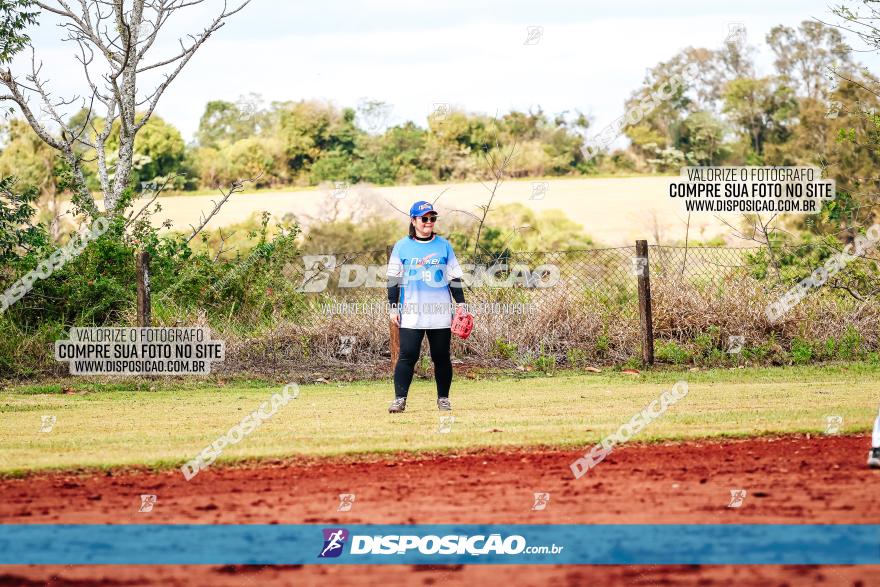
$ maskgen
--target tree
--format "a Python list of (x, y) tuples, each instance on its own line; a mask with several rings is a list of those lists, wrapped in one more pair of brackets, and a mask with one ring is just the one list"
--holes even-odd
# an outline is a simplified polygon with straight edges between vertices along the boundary
[(384, 250), (388, 243), (394, 242), (404, 235), (406, 230), (402, 222), (381, 218), (373, 217), (365, 221), (357, 221), (347, 218), (330, 221), (323, 221), (315, 223), (310, 226), (302, 247), (303, 251), (311, 253), (331, 253)]
[(18, 119), (13, 119), (4, 124), (3, 131), (5, 146), (0, 154), (0, 176), (14, 176), (21, 184), (34, 187), (41, 198), (46, 199), (49, 216), (47, 224), (53, 240), (57, 240), (60, 235), (60, 194), (62, 187), (63, 162), (57, 152), (39, 138), (25, 121)]
[(9, 176), (0, 178), (0, 267), (7, 267), (17, 261), (42, 249), (47, 243), (47, 236), (42, 225), (34, 223), (35, 209), (33, 205), (38, 197), (37, 189), (31, 186), (19, 192), (17, 188), (15, 179)]
[(228, 144), (247, 136), (240, 122), (243, 115), (234, 103), (220, 100), (209, 101), (200, 120), (197, 136), (198, 144), (203, 147), (216, 148), (224, 144)]
[(734, 42), (726, 42), (721, 49), (710, 53), (715, 75), (714, 74), (710, 84), (712, 99), (720, 99), (725, 85), (731, 80), (741, 78), (752, 77), (756, 75), (753, 56), (755, 51), (751, 46)]
[(380, 134), (386, 130), (391, 113), (393, 109), (391, 105), (379, 100), (361, 99), (358, 103), (356, 111), (356, 118), (358, 127), (371, 134)]
[(30, 0), (4, 0), (0, 5), (0, 64), (8, 64), (14, 55), (18, 53), (30, 43), (30, 37), (24, 32), (28, 25), (37, 24), (38, 11), (33, 10), (35, 4)]
[[(75, 10), (65, 0), (48, 1), (36, 0), (18, 4), (24, 7), (35, 7), (60, 17), (67, 41), (75, 43), (88, 92), (80, 99), (55, 97), (40, 73), (41, 65), (33, 58), (31, 71), (22, 82), (10, 67), (0, 68), (0, 82), (10, 91), (0, 98), (15, 103), (38, 136), (45, 142), (60, 152), (71, 169), (75, 204), (92, 215), (97, 215), (97, 209), (83, 172), (83, 162), (76, 149), (80, 144), (95, 150), (97, 157), (98, 176), (106, 210), (111, 214), (122, 214), (123, 194), (130, 191), (137, 135), (148, 123), (162, 95), (206, 40), (224, 25), (227, 19), (241, 10), (251, 0), (245, 0), (231, 8), (227, 6), (200, 32), (189, 36), (189, 42), (180, 41), (180, 50), (174, 54), (153, 59), (148, 58), (160, 31), (177, 12), (185, 8), (201, 4), (204, 0), (133, 0), (128, 7), (121, 0), (111, 3), (81, 1)], [(72, 127), (62, 110), (76, 102), (91, 112), (97, 107), (103, 108), (102, 116), (105, 123), (100, 131), (92, 124), (93, 134), (86, 133), (86, 126)], [(145, 75), (163, 74), (163, 80), (146, 93), (138, 94), (138, 81)], [(53, 135), (43, 123), (31, 102), (32, 96), (38, 102), (40, 110), (60, 128), (58, 135)], [(119, 124), (119, 147), (112, 151), (108, 147), (109, 134), (118, 120)], [(17, 46), (29, 46), (29, 40), (19, 39)], [(111, 160), (116, 168), (111, 178)]]
[[(851, 242), (861, 228), (877, 221), (880, 195), (877, 190), (876, 170), (880, 160), (880, 81), (866, 68), (859, 69), (845, 64), (832, 68), (832, 73), (840, 82), (831, 95), (834, 111), (828, 113), (836, 124), (836, 145), (829, 155), (828, 170), (837, 179), (838, 191), (837, 199), (823, 206), (823, 212), (814, 228), (829, 224), (839, 227), (842, 240)], [(864, 46), (854, 48), (860, 52), (880, 53), (880, 8), (872, 0), (845, 0), (831, 10), (838, 19), (835, 28), (850, 32)]]
[(274, 115), (277, 121), (273, 134), (283, 143), (287, 158), (287, 166), (291, 173), (307, 181), (312, 165), (326, 152), (353, 154), (359, 132), (355, 124), (356, 112), (349, 107), (340, 112), (333, 104), (316, 101), (299, 101), (273, 104), (278, 112)]
[[(480, 236), (479, 251), (490, 258), (501, 256), (514, 252), (552, 251), (586, 249), (595, 244), (589, 236), (583, 232), (583, 227), (573, 221), (561, 210), (547, 210), (540, 213), (521, 204), (515, 203), (498, 206), (493, 210)], [(475, 227), (478, 220), (466, 215), (452, 215), (453, 220), (447, 222), (448, 237), (456, 250), (464, 251), (474, 248)]]
[[(134, 143), (134, 152), (139, 158), (139, 163), (133, 166), (132, 179), (138, 183), (145, 182), (157, 183), (180, 174), (184, 173), (185, 145), (179, 130), (155, 114), (138, 134)], [(106, 144), (111, 151), (118, 150), (120, 138), (120, 124), (117, 119), (114, 128), (108, 137)], [(183, 183), (182, 176), (178, 182), (171, 182), (176, 187), (181, 187)]]
[[(725, 126), (711, 112), (699, 111), (690, 114), (680, 123), (676, 146), (663, 148), (654, 147), (654, 157), (648, 161), (657, 168), (664, 171), (677, 170), (683, 165), (704, 166), (720, 165), (729, 154), (729, 150), (724, 143)], [(652, 145), (650, 144), (643, 145), (646, 149)]]
[(686, 148), (690, 165), (712, 166), (720, 164), (726, 153), (726, 149), (723, 144), (724, 134), (724, 125), (709, 112), (696, 112), (689, 115), (683, 124), (682, 143)]
[(429, 183), (434, 177), (423, 165), (423, 159), (428, 133), (411, 122), (401, 125), (390, 128), (381, 136), (375, 137), (363, 135), (358, 138), (358, 146), (355, 152), (356, 161), (351, 169), (352, 181), (365, 181), (380, 185), (409, 182), (416, 183)]
[(692, 63), (691, 54), (687, 51), (683, 51), (668, 61), (659, 63), (648, 71), (642, 85), (634, 91), (624, 105), (627, 118), (627, 124), (624, 131), (639, 154), (652, 153), (658, 148), (678, 148), (680, 129), (683, 120), (698, 107), (692, 85), (687, 82), (688, 77), (684, 74)]
[(236, 142), (222, 151), (222, 158), (228, 165), (220, 179), (226, 184), (238, 177), (259, 177), (254, 184), (258, 186), (269, 185), (280, 176), (282, 177), (285, 170), (283, 145), (276, 139), (257, 137), (249, 137)]
[(784, 141), (788, 138), (797, 108), (793, 90), (778, 79), (767, 77), (758, 79), (750, 78), (737, 79), (728, 83), (724, 91), (724, 111), (747, 139), (753, 153), (758, 159), (754, 162), (759, 162), (764, 152), (764, 146), (767, 141), (778, 143)]
[(208, 102), (205, 111), (200, 120), (197, 136), (198, 144), (203, 147), (218, 148), (258, 134), (267, 124), (267, 114), (260, 110), (260, 97), (252, 93), (249, 98), (241, 97), (237, 103), (219, 100)]
[(798, 91), (800, 95), (815, 100), (824, 98), (830, 86), (827, 74), (835, 68), (851, 68), (850, 52), (839, 31), (822, 23), (813, 21), (802, 21), (797, 30), (780, 25), (771, 29), (766, 38), (767, 42), (775, 56), (775, 64), (778, 74), (784, 78), (789, 86)]

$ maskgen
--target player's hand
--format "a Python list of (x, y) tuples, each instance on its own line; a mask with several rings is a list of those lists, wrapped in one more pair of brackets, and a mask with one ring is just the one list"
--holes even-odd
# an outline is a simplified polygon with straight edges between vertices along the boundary
[(462, 309), (464, 313), (469, 314), (470, 314), (469, 308), (467, 304), (468, 303), (457, 303), (456, 305), (456, 309)]
[(398, 313), (391, 313), (390, 315), (390, 319), (392, 323), (398, 327), (400, 327), (400, 314)]

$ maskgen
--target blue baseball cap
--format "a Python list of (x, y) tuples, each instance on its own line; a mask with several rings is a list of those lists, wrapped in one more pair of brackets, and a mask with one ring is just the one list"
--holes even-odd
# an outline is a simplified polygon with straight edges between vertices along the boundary
[(431, 212), (435, 212), (433, 206), (430, 202), (424, 201), (417, 201), (411, 206), (410, 211), (410, 216), (412, 217), (421, 216), (427, 213)]

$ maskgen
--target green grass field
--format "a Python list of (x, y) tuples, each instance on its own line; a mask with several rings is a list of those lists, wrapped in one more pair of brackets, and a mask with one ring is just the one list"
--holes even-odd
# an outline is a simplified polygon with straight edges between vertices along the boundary
[[(300, 395), (239, 444), (226, 448), (218, 463), (252, 458), (303, 455), (317, 456), (396, 451), (427, 451), (486, 447), (550, 445), (588, 447), (619, 427), (679, 379), (687, 379), (690, 393), (632, 440), (646, 441), (801, 432), (824, 433), (826, 415), (842, 416), (844, 433), (869, 431), (880, 403), (879, 366), (864, 364), (801, 367), (646, 373), (639, 377), (612, 372), (598, 374), (562, 372), (550, 377), (459, 379), (453, 385), (454, 422), (449, 433), (440, 433), (433, 381), (415, 381), (406, 414), (389, 415), (386, 410), (391, 397), (391, 381), (301, 386)], [(136, 385), (100, 384), (67, 381), (78, 393), (64, 394), (61, 383), (14, 387), (0, 393), (0, 474), (15, 475), (37, 470), (145, 465), (152, 467), (180, 466), (281, 389), (281, 385), (247, 382), (219, 386), (201, 381), (169, 385), (155, 384), (155, 391), (135, 391)], [(41, 415), (55, 415), (56, 422), (51, 432), (41, 432)]]

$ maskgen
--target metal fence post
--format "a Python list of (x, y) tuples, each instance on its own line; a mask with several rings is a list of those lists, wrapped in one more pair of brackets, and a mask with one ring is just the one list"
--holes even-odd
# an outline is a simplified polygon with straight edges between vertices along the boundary
[[(391, 359), (391, 371), (394, 371), (399, 355), (399, 328), (389, 320), (390, 347)], [(391, 254), (393, 247), (389, 245), (386, 248), (386, 259), (390, 261)]]
[(148, 252), (142, 251), (137, 253), (136, 261), (137, 279), (137, 321), (139, 327), (149, 327), (151, 324), (151, 306), (150, 275), (149, 268), (150, 256)]
[(638, 282), (639, 313), (641, 330), (642, 356), (643, 364), (654, 365), (654, 344), (652, 318), (651, 303), (650, 278), (647, 240), (636, 240), (636, 271)]

